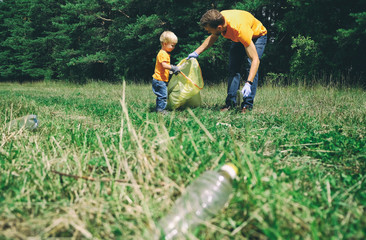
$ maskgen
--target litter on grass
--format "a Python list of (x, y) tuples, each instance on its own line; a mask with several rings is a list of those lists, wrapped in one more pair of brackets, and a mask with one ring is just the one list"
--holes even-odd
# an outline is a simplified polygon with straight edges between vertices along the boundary
[(27, 115), (22, 117), (17, 118), (11, 121), (6, 124), (6, 129), (13, 130), (24, 128), (31, 131), (35, 130), (38, 126), (38, 123), (37, 116), (32, 114), (31, 115)]

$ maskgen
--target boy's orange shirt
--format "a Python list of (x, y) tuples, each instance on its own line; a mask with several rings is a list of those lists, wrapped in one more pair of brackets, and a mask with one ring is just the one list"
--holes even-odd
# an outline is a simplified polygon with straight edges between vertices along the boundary
[(152, 77), (157, 80), (167, 82), (169, 81), (169, 70), (164, 68), (163, 69), (162, 63), (165, 62), (168, 64), (170, 64), (170, 54), (164, 50), (162, 49), (161, 49), (158, 54), (156, 58), (156, 63), (154, 73)]
[(225, 10), (221, 12), (224, 17), (227, 24), (227, 28), (226, 33), (222, 33), (222, 36), (235, 42), (240, 42), (246, 47), (248, 47), (253, 39), (263, 36), (267, 34), (267, 30), (260, 21), (255, 18), (252, 14), (246, 11), (238, 10)]

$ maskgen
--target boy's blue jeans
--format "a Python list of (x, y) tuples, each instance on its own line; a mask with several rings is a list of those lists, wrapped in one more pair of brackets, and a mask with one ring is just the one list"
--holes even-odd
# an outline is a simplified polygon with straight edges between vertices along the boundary
[(153, 78), (152, 85), (152, 89), (155, 95), (157, 96), (156, 101), (156, 111), (161, 111), (165, 109), (167, 105), (168, 90), (167, 92), (167, 90), (168, 82), (160, 81)]
[[(248, 65), (246, 69), (247, 73), (249, 74), (251, 64), (251, 60), (248, 58), (243, 44), (239, 42), (232, 42), (230, 49), (229, 56), (229, 70), (228, 85), (226, 102), (226, 106), (236, 106), (236, 95), (240, 85), (241, 73), (241, 66), (247, 58)], [(258, 85), (258, 71), (253, 81), (253, 85), (251, 87), (251, 94), (247, 97), (243, 99), (242, 108), (245, 107), (249, 109), (253, 108), (254, 98), (256, 94), (256, 90)], [(253, 40), (258, 54), (259, 59), (261, 59), (266, 45), (267, 39), (267, 35), (265, 35)]]

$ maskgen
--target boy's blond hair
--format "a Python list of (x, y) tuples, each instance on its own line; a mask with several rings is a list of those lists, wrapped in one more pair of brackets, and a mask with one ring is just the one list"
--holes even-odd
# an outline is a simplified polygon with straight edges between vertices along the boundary
[(172, 32), (170, 31), (165, 31), (161, 34), (160, 38), (160, 42), (163, 43), (173, 43), (177, 44), (178, 40), (177, 36)]

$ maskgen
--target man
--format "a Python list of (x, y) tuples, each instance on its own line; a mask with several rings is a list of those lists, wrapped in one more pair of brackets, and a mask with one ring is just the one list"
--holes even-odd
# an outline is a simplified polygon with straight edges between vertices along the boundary
[(261, 22), (248, 12), (240, 10), (227, 10), (220, 12), (214, 9), (205, 12), (200, 21), (200, 25), (211, 34), (194, 52), (188, 55), (188, 58), (196, 58), (203, 52), (213, 45), (220, 35), (233, 41), (230, 48), (229, 59), (229, 71), (227, 95), (224, 107), (220, 111), (226, 111), (233, 108), (236, 104), (236, 97), (237, 91), (240, 85), (240, 77), (241, 79), (240, 69), (246, 57), (250, 67), (247, 69), (248, 73), (248, 77), (242, 91), (243, 94), (242, 113), (252, 109), (258, 83), (258, 70), (261, 58), (263, 54), (267, 40), (267, 31)]

